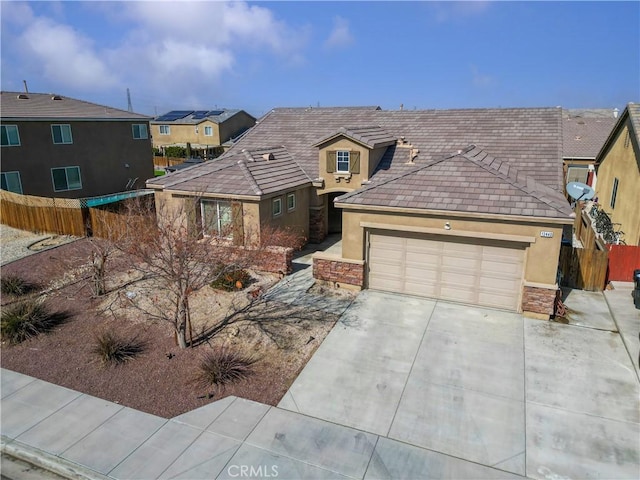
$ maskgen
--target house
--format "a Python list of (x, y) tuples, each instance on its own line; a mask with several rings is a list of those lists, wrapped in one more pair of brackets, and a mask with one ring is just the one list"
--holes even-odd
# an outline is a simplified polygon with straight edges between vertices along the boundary
[(629, 103), (618, 119), (600, 151), (597, 156), (596, 165), (598, 176), (598, 182), (596, 188), (596, 196), (600, 205), (609, 216), (614, 225), (618, 225), (620, 230), (624, 231), (624, 240), (627, 245), (640, 245), (640, 110), (640, 104)]
[(219, 155), (223, 145), (230, 140), (238, 136), (254, 125), (256, 121), (254, 117), (242, 110), (216, 109), (218, 110), (178, 110), (169, 112), (155, 118), (151, 122), (151, 127), (153, 142), (153, 147), (161, 151), (170, 146), (189, 147), (192, 154), (197, 154), (205, 159), (213, 158)]
[(533, 317), (548, 318), (553, 312), (557, 289), (556, 277), (563, 226), (572, 224), (572, 211), (562, 193), (564, 181), (562, 162), (562, 112), (560, 108), (386, 111), (376, 107), (340, 108), (278, 108), (265, 115), (220, 159), (147, 181), (147, 186), (156, 190), (157, 205), (179, 206), (196, 197), (201, 202), (195, 220), (212, 227), (211, 234), (223, 231), (222, 225), (234, 223), (233, 236), (236, 243), (254, 242), (264, 224), (284, 225), (300, 229), (311, 242), (320, 242), (327, 234), (342, 232), (342, 255), (315, 254), (313, 268), (315, 278), (345, 288), (373, 288), (525, 312)]
[(597, 180), (595, 168), (596, 156), (602, 147), (618, 118), (618, 109), (611, 110), (603, 109), (564, 109), (562, 121), (563, 143), (563, 166), (565, 174), (565, 186), (571, 182), (580, 182), (595, 188)]
[(54, 94), (8, 92), (1, 92), (1, 185), (2, 189), (22, 194), (47, 197), (82, 198), (119, 192), (144, 187), (145, 181), (153, 175), (152, 149), (149, 134), (149, 121), (150, 117)]

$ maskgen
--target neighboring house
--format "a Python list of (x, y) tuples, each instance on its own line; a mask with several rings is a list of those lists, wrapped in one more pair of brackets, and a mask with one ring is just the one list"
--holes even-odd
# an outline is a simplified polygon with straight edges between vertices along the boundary
[(629, 103), (615, 125), (599, 153), (596, 161), (598, 176), (598, 181), (596, 189), (596, 197), (603, 210), (608, 213), (616, 228), (624, 232), (624, 240), (627, 245), (640, 245), (640, 104)]
[(54, 94), (2, 92), (0, 117), (1, 129), (1, 188), (21, 194), (48, 197), (81, 198), (101, 195), (144, 187), (146, 180), (153, 176), (152, 148), (149, 133), (149, 121), (150, 117)]
[(564, 181), (562, 165), (562, 112), (560, 108), (403, 111), (384, 111), (376, 107), (354, 108), (286, 108), (270, 111), (220, 159), (147, 181), (147, 186), (156, 189), (157, 206), (176, 208), (195, 198), (201, 203), (194, 216), (216, 234), (232, 223), (235, 243), (251, 243), (265, 224), (290, 226), (299, 229), (313, 242), (321, 241), (328, 233), (342, 232), (342, 255), (333, 256), (323, 253), (314, 255), (314, 277), (344, 287), (386, 290), (519, 311), (546, 319), (554, 311), (557, 271), (563, 226), (572, 224), (572, 211), (562, 193)]
[(151, 124), (153, 147), (162, 151), (165, 147), (174, 146), (189, 147), (194, 155), (198, 154), (205, 159), (209, 159), (219, 155), (219, 151), (222, 145), (241, 134), (257, 123), (255, 118), (242, 110), (233, 110), (221, 109), (219, 110), (201, 110), (197, 111), (189, 110), (171, 111), (152, 120)]
[(563, 135), (563, 166), (565, 174), (565, 186), (571, 182), (580, 182), (591, 186), (595, 188), (597, 180), (595, 169), (595, 162), (596, 156), (602, 147), (615, 123), (619, 113), (617, 109), (612, 110), (602, 109), (571, 109), (563, 111), (562, 125)]

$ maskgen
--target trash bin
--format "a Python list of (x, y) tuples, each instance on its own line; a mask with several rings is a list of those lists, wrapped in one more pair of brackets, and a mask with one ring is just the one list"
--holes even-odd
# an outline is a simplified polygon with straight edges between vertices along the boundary
[(633, 275), (634, 289), (633, 294), (634, 300), (634, 304), (637, 309), (640, 309), (640, 269), (635, 269)]

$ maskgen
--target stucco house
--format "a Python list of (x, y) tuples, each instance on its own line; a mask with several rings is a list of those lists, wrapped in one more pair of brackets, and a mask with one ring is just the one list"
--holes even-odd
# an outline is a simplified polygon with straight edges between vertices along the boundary
[(596, 188), (596, 196), (603, 209), (608, 213), (613, 223), (620, 225), (620, 230), (624, 231), (624, 240), (627, 245), (640, 245), (640, 105), (633, 103), (629, 103), (619, 118), (598, 155), (596, 161), (598, 176), (598, 182)]
[(553, 312), (557, 288), (556, 279), (563, 226), (571, 224), (573, 212), (564, 196), (562, 110), (558, 108), (386, 111), (376, 107), (338, 108), (283, 108), (270, 111), (220, 159), (147, 181), (147, 186), (156, 190), (157, 205), (178, 205), (193, 197), (200, 198), (199, 221), (218, 226), (242, 218), (234, 228), (235, 243), (251, 242), (263, 223), (285, 225), (300, 229), (311, 242), (321, 241), (328, 233), (342, 232), (341, 255), (315, 254), (313, 269), (315, 278), (345, 288), (373, 288), (524, 312), (545, 319)]
[(153, 164), (149, 125), (150, 117), (55, 94), (7, 92), (1, 93), (0, 115), (1, 131), (1, 188), (15, 193), (47, 197), (80, 198), (114, 193), (144, 187), (145, 181), (153, 175)]
[(254, 125), (257, 120), (245, 111), (236, 109), (219, 109), (215, 110), (177, 110), (168, 112), (155, 118), (151, 122), (151, 127), (153, 142), (153, 147), (162, 151), (165, 147), (172, 146), (190, 147), (193, 154), (197, 154), (205, 159), (213, 158), (220, 154), (216, 151), (227, 142), (241, 134)]

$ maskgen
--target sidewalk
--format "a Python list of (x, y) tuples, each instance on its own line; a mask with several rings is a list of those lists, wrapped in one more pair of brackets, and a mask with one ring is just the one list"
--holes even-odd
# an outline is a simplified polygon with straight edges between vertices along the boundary
[(46, 467), (68, 478), (105, 479), (153, 479), (157, 478), (220, 479), (247, 477), (290, 479), (329, 478), (418, 478), (427, 474), (433, 477), (467, 479), (522, 478), (504, 472), (358, 430), (235, 397), (229, 397), (168, 420), (3, 369), (2, 374), (2, 450), (15, 456), (39, 457)]

